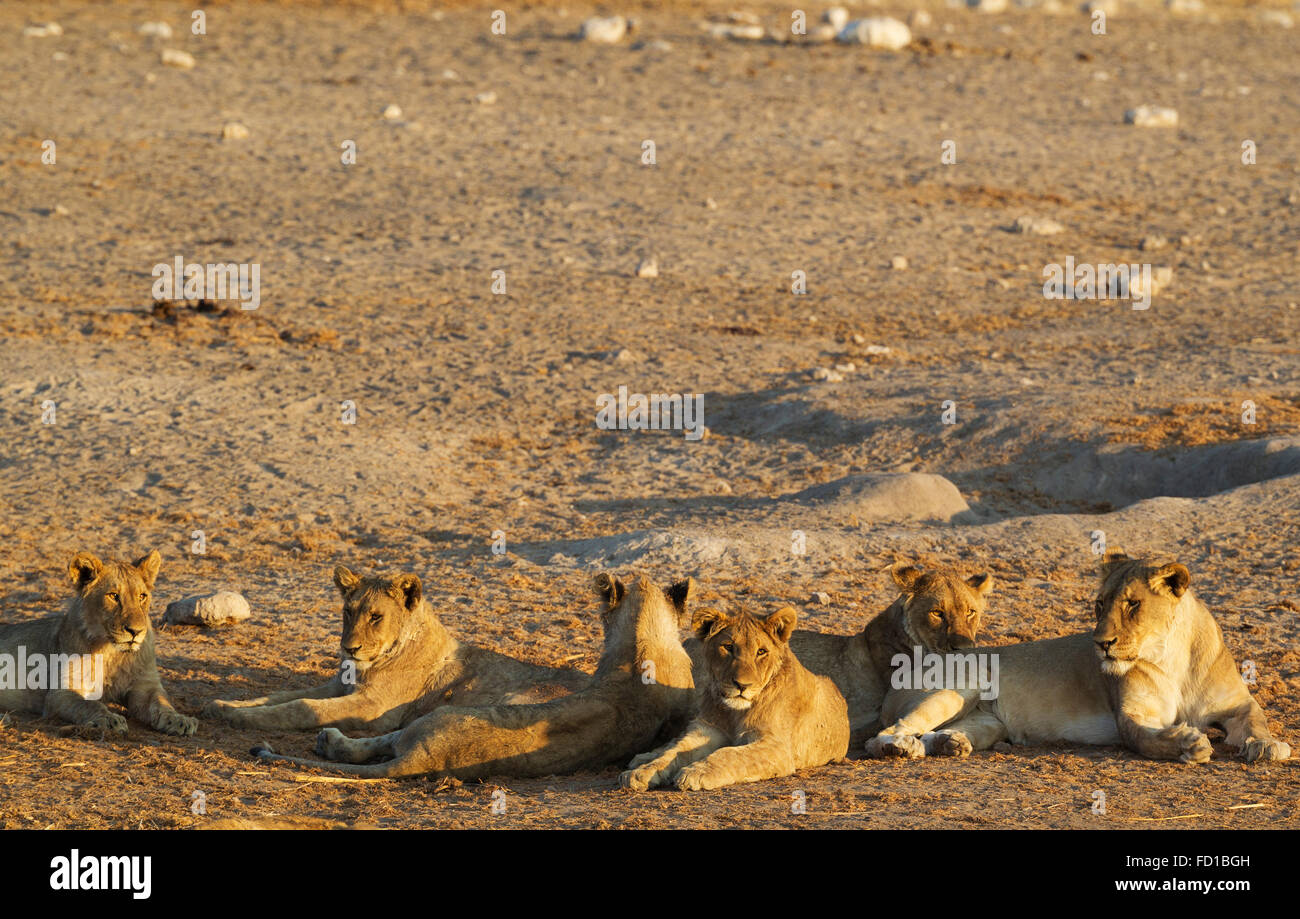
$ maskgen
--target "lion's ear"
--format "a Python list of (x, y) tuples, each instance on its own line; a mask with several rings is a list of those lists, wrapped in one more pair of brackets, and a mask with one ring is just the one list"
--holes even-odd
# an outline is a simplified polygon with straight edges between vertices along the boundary
[(984, 572), (967, 578), (966, 583), (980, 595), (986, 597), (993, 591), (995, 582), (993, 576), (988, 572)]
[(706, 641), (729, 624), (729, 619), (722, 611), (706, 607), (696, 610), (692, 620), (692, 629), (700, 641)]
[(688, 609), (698, 586), (696, 581), (689, 577), (672, 585), (664, 593), (677, 611), (679, 626), (684, 626), (690, 622)]
[(1103, 575), (1108, 575), (1114, 568), (1125, 563), (1133, 560), (1125, 551), (1119, 548), (1114, 548), (1106, 550), (1101, 563)]
[(769, 615), (764, 621), (764, 626), (774, 639), (784, 644), (788, 642), (797, 624), (798, 617), (795, 609), (787, 606)]
[(611, 609), (621, 601), (626, 591), (625, 584), (609, 572), (602, 572), (593, 577), (593, 584), (597, 592)]
[(890, 568), (891, 575), (896, 585), (903, 591), (910, 591), (914, 589), (916, 583), (925, 571), (921, 566), (902, 563), (897, 563)]
[(335, 567), (333, 574), (333, 581), (340, 593), (345, 596), (357, 587), (360, 583), (360, 578), (345, 566), (340, 565)]
[(422, 584), (419, 577), (413, 573), (398, 575), (394, 582), (394, 586), (402, 592), (406, 609), (413, 611), (417, 609), (422, 599)]
[(78, 590), (83, 590), (99, 576), (103, 568), (101, 561), (91, 553), (85, 552), (80, 552), (70, 561), (68, 571), (71, 580)]
[(156, 549), (135, 561), (134, 566), (142, 575), (148, 587), (152, 589), (161, 565), (161, 556)]
[(1184, 565), (1175, 562), (1164, 565), (1155, 571), (1149, 579), (1149, 586), (1153, 591), (1169, 593), (1176, 598), (1181, 598), (1187, 589), (1190, 581), (1190, 572)]

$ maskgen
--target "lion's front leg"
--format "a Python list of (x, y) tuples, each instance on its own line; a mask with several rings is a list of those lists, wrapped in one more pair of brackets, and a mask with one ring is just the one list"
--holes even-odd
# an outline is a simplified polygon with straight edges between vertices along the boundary
[(1212, 746), (1207, 736), (1195, 726), (1187, 723), (1175, 723), (1177, 688), (1165, 684), (1165, 678), (1135, 669), (1120, 677), (1116, 725), (1121, 739), (1126, 746), (1147, 758), (1195, 763), (1209, 762), (1212, 752)]
[(395, 745), (401, 734), (401, 730), (369, 738), (349, 738), (336, 728), (325, 728), (317, 737), (315, 748), (317, 754), (330, 761), (359, 764), (368, 762), (381, 756), (396, 756)]
[(704, 722), (694, 721), (678, 739), (648, 754), (640, 754), (629, 765), (633, 767), (621, 774), (620, 785), (637, 790), (645, 790), (667, 784), (682, 767), (708, 756), (728, 740), (722, 732)]
[(867, 756), (875, 758), (889, 757), (920, 758), (925, 756), (926, 749), (921, 737), (961, 715), (973, 703), (961, 693), (954, 690), (918, 691), (891, 690), (882, 709), (882, 714), (893, 717), (892, 722), (866, 743)]
[(218, 709), (248, 708), (282, 704), (300, 699), (319, 699), (339, 697), (345, 695), (349, 689), (337, 674), (331, 680), (324, 684), (306, 689), (277, 691), (263, 697), (249, 700), (214, 700), (208, 703), (203, 712), (204, 717), (220, 717)]
[(72, 690), (58, 689), (47, 693), (44, 712), (47, 717), (54, 717), (66, 722), (104, 729), (124, 736), (128, 730), (128, 723), (126, 718), (112, 711), (100, 701), (87, 699)]
[(927, 756), (948, 756), (965, 757), (973, 751), (988, 749), (1008, 736), (1005, 725), (994, 714), (977, 710), (939, 730), (922, 735), (921, 739)]
[(393, 707), (373, 699), (363, 692), (356, 694), (324, 699), (299, 699), (284, 703), (253, 708), (218, 709), (214, 714), (228, 723), (237, 727), (271, 730), (299, 730), (330, 727), (351, 731), (388, 732), (400, 727), (405, 705)]
[(679, 790), (708, 790), (740, 783), (792, 775), (797, 767), (789, 744), (775, 740), (761, 739), (752, 743), (736, 746), (728, 746), (715, 750), (704, 759), (680, 770), (673, 781)]
[(188, 736), (194, 734), (198, 725), (197, 719), (182, 714), (175, 710), (160, 682), (155, 677), (132, 688), (127, 695), (126, 706), (130, 717), (160, 732), (176, 736)]

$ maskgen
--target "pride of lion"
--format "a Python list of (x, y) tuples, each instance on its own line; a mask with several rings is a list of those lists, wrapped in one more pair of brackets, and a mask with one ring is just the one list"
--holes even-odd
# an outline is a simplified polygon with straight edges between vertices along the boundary
[[(252, 750), (257, 757), (369, 778), (539, 776), (623, 766), (619, 784), (628, 789), (704, 790), (786, 776), (841, 760), (853, 749), (872, 757), (964, 756), (1000, 743), (1121, 745), (1146, 758), (1203, 764), (1213, 752), (1206, 730), (1218, 728), (1246, 762), (1288, 760), (1291, 747), (1272, 736), (1209, 611), (1192, 592), (1190, 570), (1174, 560), (1132, 557), (1115, 550), (1104, 556), (1093, 631), (1012, 645), (978, 645), (978, 630), (995, 582), (988, 572), (968, 576), (901, 563), (890, 568), (898, 598), (853, 636), (797, 630), (798, 614), (788, 605), (769, 614), (691, 607), (698, 587), (690, 577), (664, 587), (643, 576), (596, 575), (605, 645), (594, 673), (545, 667), (460, 641), (441, 624), (416, 573), (366, 577), (340, 565), (332, 573), (343, 611), (338, 673), (324, 685), (247, 700), (212, 700), (201, 714), (213, 721), (244, 729), (317, 730), (315, 759), (277, 754), (262, 742)], [(193, 735), (199, 721), (174, 709), (159, 679), (149, 607), (162, 560), (156, 550), (130, 563), (78, 553), (68, 566), (71, 596), (62, 614), (0, 626), (0, 711), (23, 712), (126, 735), (129, 718), (161, 733)], [(923, 655), (960, 664), (937, 684), (906, 679), (905, 668)], [(993, 684), (950, 677), (983, 658), (992, 662)]]

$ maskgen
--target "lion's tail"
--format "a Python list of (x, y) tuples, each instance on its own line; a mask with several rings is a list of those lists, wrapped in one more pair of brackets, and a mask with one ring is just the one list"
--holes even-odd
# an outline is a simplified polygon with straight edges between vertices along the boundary
[(428, 768), (423, 768), (409, 755), (379, 763), (367, 764), (352, 764), (323, 761), (277, 754), (264, 744), (260, 744), (249, 751), (262, 762), (280, 761), (317, 769), (365, 778), (399, 778), (417, 776), (426, 773)]

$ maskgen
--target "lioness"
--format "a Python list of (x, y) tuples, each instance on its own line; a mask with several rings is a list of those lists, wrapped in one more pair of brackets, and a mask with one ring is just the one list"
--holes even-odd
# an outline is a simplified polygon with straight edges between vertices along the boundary
[(708, 677), (701, 687), (699, 714), (680, 737), (662, 747), (634, 758), (620, 778), (621, 786), (642, 790), (671, 783), (681, 790), (712, 789), (738, 783), (790, 775), (800, 768), (819, 766), (846, 755), (850, 733), (846, 701), (830, 678), (813, 674), (802, 666), (788, 644), (797, 621), (796, 610), (787, 606), (763, 619), (744, 613), (732, 617), (713, 609), (701, 609), (694, 617), (693, 628), (702, 645)]
[(1000, 690), (996, 699), (981, 702), (976, 691), (945, 689), (923, 694), (896, 711), (885, 711), (891, 725), (868, 743), (868, 755), (964, 755), (1006, 739), (1023, 744), (1061, 742), (1125, 745), (1145, 757), (1203, 764), (1213, 751), (1204, 731), (1214, 725), (1227, 731), (1226, 743), (1238, 748), (1246, 761), (1288, 759), (1290, 746), (1272, 737), (1260, 706), (1252, 698), (1211, 614), (1189, 589), (1189, 569), (1176, 562), (1136, 559), (1114, 550), (1103, 560), (1103, 582), (1096, 604), (1097, 625), (1092, 633), (982, 650), (1000, 655)]
[[(442, 706), (400, 731), (369, 739), (352, 739), (329, 727), (317, 737), (316, 753), (343, 763), (339, 764), (276, 755), (263, 744), (252, 751), (262, 760), (282, 760), (365, 777), (392, 778), (431, 774), (468, 780), (497, 775), (521, 777), (565, 773), (600, 767), (624, 759), (656, 742), (667, 727), (680, 727), (691, 711), (693, 691), (690, 660), (678, 639), (679, 624), (685, 617), (694, 582), (689, 579), (663, 591), (642, 576), (626, 584), (605, 573), (595, 579), (604, 607), (605, 648), (589, 685), (567, 696), (534, 705)], [(394, 756), (384, 763), (365, 763), (378, 756)]]
[(888, 608), (874, 617), (859, 634), (848, 636), (800, 630), (792, 635), (790, 645), (799, 661), (811, 672), (831, 677), (847, 702), (852, 733), (851, 748), (857, 749), (881, 727), (880, 708), (890, 687), (891, 661), (899, 653), (911, 655), (916, 646), (927, 652), (944, 653), (973, 645), (995, 581), (990, 573), (982, 573), (966, 578), (946, 570), (925, 571), (920, 566), (899, 564), (891, 569), (892, 578), (902, 593)]
[(543, 701), (586, 684), (590, 677), (581, 671), (536, 665), (456, 640), (443, 626), (423, 596), (421, 579), (411, 572), (390, 577), (360, 577), (344, 566), (337, 566), (332, 577), (344, 603), (340, 671), (327, 683), (311, 689), (278, 692), (263, 698), (241, 702), (217, 700), (209, 703), (202, 713), (238, 726), (268, 729), (317, 729), (329, 726), (351, 731), (389, 732), (410, 723), (442, 704), (467, 705)]
[[(183, 736), (195, 733), (197, 719), (176, 712), (160, 682), (155, 659), (155, 638), (149, 617), (150, 595), (162, 561), (156, 549), (132, 564), (118, 561), (103, 562), (88, 552), (77, 553), (67, 568), (75, 592), (64, 614), (0, 627), (0, 710), (24, 711), (124, 734), (128, 731), (127, 719), (108, 708), (106, 703), (122, 704), (131, 718), (164, 733)], [(23, 673), (14, 669), (17, 661), (27, 662)]]

